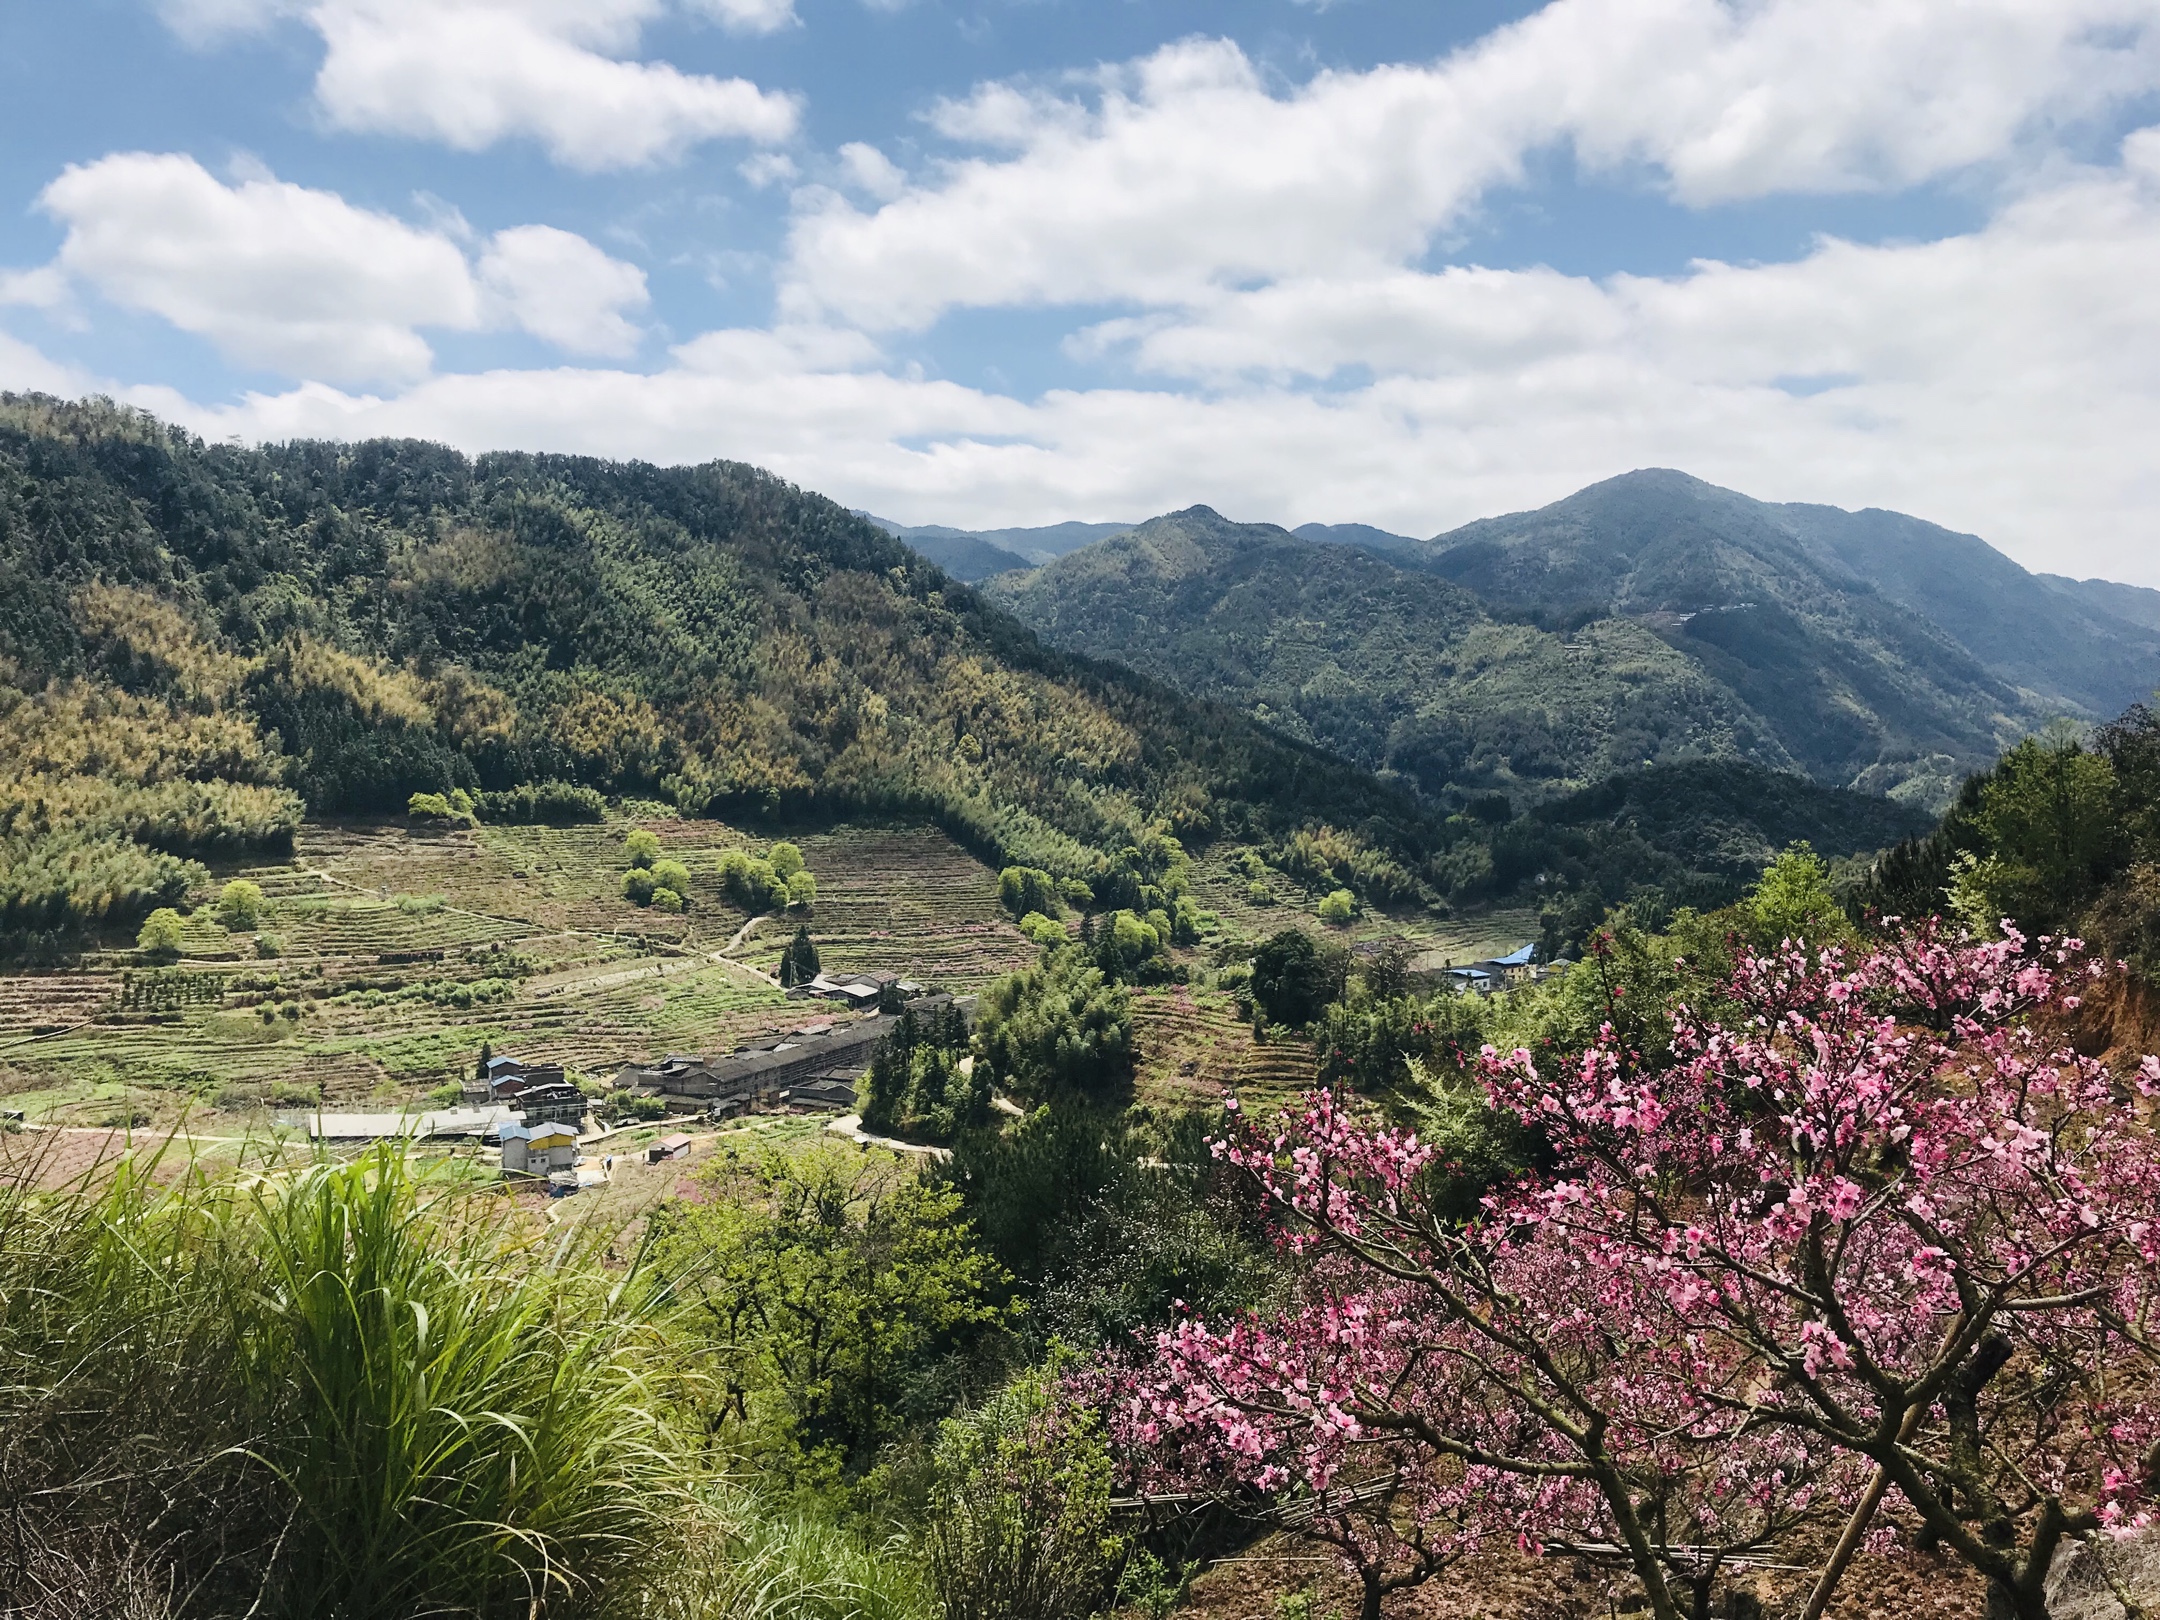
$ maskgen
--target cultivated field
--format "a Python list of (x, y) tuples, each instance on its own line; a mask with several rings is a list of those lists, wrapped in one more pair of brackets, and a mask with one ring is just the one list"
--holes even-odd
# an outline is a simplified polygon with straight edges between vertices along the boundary
[[(721, 892), (718, 862), (732, 848), (762, 853), (769, 840), (714, 821), (615, 820), (602, 825), (427, 831), (388, 821), (307, 826), (290, 861), (229, 865), (215, 876), (255, 881), (267, 899), (258, 932), (227, 933), (200, 895), (177, 963), (152, 969), (127, 950), (93, 952), (71, 969), (0, 976), (0, 1089), (11, 1106), (55, 1123), (156, 1128), (207, 1110), (240, 1126), (278, 1108), (408, 1104), (459, 1081), (485, 1044), (596, 1074), (665, 1052), (722, 1049), (801, 1019), (770, 976), (796, 917), (751, 920)], [(1032, 957), (1033, 950), (998, 910), (995, 876), (940, 833), (926, 828), (838, 828), (798, 838), (821, 894), (809, 924), (828, 968), (886, 969), (965, 991)], [(632, 825), (647, 826), (692, 873), (691, 907), (678, 917), (622, 900), (622, 838)]]

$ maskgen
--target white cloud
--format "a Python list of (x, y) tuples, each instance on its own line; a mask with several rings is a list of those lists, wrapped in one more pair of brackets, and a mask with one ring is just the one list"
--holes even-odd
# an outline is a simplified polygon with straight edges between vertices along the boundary
[(403, 380), (425, 375), (433, 357), (417, 326), (474, 327), (482, 311), (465, 257), (449, 240), (327, 193), (258, 178), (228, 187), (186, 156), (131, 153), (69, 168), (42, 193), (41, 206), (68, 228), (56, 263), (70, 278), (88, 284), (114, 303), (159, 315), (184, 330), (202, 335), (235, 360), (296, 375), (345, 380)]
[(283, 18), (301, 14), (305, 0), (154, 0), (155, 7), (169, 28), (190, 44), (206, 45), (230, 35), (256, 32)]
[(841, 145), (838, 155), (842, 170), (849, 183), (876, 200), (892, 200), (907, 190), (907, 177), (903, 171), (874, 146), (859, 141)]
[(689, 0), (690, 7), (715, 19), (732, 32), (751, 34), (768, 34), (799, 23), (794, 7), (794, 0)]
[(799, 170), (793, 159), (783, 152), (763, 151), (753, 154), (737, 165), (738, 172), (756, 189), (763, 190), (773, 185), (791, 182), (798, 176)]
[(793, 227), (788, 308), (884, 326), (923, 326), (952, 307), (1117, 300), (1174, 305), (1257, 279), (1370, 274), (1413, 261), (1495, 187), (1519, 181), (1530, 154), (1565, 147), (1590, 169), (1648, 168), (1677, 200), (1699, 206), (1774, 193), (1895, 189), (2004, 159), (2051, 131), (2160, 88), (2160, 4), (2153, 0), (1667, 0), (1559, 0), (1437, 64), (1327, 73), (1279, 94), (1232, 42), (1193, 39), (1099, 76), (1094, 98), (994, 83), (931, 114), (937, 132), (1012, 154), (957, 160), (873, 213), (825, 195)]
[(573, 353), (620, 357), (634, 353), (642, 335), (623, 312), (642, 310), (650, 303), (643, 270), (609, 256), (580, 235), (537, 224), (498, 232), (478, 265), (482, 281), (506, 301), (515, 322), (535, 335)]
[[(631, 60), (645, 24), (663, 13), (668, 0), (156, 0), (163, 17), (180, 36), (198, 45), (265, 27), (285, 16), (304, 16), (327, 45), (314, 90), (322, 117), (335, 128), (431, 140), (472, 152), (511, 139), (536, 139), (564, 166), (593, 172), (675, 159), (700, 142), (721, 137), (775, 142), (793, 134), (800, 116), (797, 101), (742, 79), (684, 73), (667, 62)], [(737, 33), (768, 33), (796, 22), (792, 0), (683, 0), (686, 6)]]
[(24, 271), (0, 270), (0, 305), (13, 304), (48, 310), (61, 307), (68, 299), (67, 279), (55, 265), (48, 265)]
[[(1170, 509), (1203, 500), (1247, 519), (1365, 521), (1416, 534), (1539, 503), (1634, 466), (1674, 465), (1766, 498), (1890, 506), (1983, 534), (2031, 566), (2160, 583), (2160, 481), (2148, 449), (2160, 436), (2160, 304), (2148, 291), (2160, 250), (2160, 130), (2127, 142), (2124, 168), (2075, 172), (2006, 206), (1985, 229), (1934, 243), (1880, 247), (1828, 241), (1792, 264), (1703, 264), (1673, 278), (1576, 278), (1549, 272), (1462, 271), (1264, 288), (1123, 337), (1140, 361), (1198, 379), (1201, 388), (1057, 390), (1030, 402), (892, 370), (859, 332), (820, 326), (714, 332), (681, 346), (658, 374), (576, 368), (434, 377), (386, 398), (313, 386), (217, 408), (135, 391), (212, 436), (415, 434), (483, 448), (546, 448), (669, 461), (746, 458), (845, 501), (913, 520), (986, 525)], [(1356, 383), (1321, 389), (1299, 379), (1355, 367)], [(1838, 379), (1813, 394), (1786, 386), (1795, 376)]]
[(601, 171), (677, 157), (696, 143), (722, 136), (778, 141), (793, 133), (799, 115), (795, 100), (740, 79), (685, 74), (668, 63), (619, 60), (609, 53), (634, 47), (640, 27), (659, 8), (653, 0), (328, 0), (311, 13), (329, 48), (316, 82), (316, 96), (329, 122), (342, 129), (413, 136), (473, 152), (517, 136), (535, 138), (565, 167)]
[(69, 283), (82, 283), (118, 305), (151, 313), (207, 339), (233, 360), (293, 375), (343, 382), (408, 381), (427, 375), (434, 356), (420, 329), (474, 330), (515, 324), (571, 352), (621, 356), (635, 349), (640, 336), (624, 315), (647, 304), (644, 274), (570, 233), (539, 225), (506, 229), (488, 243), (477, 276), (460, 243), (442, 229), (429, 230), (260, 172), (229, 186), (184, 155), (129, 153), (70, 168), (45, 189), (40, 205), (68, 230), (54, 263), (7, 280), (20, 302), (57, 303)]

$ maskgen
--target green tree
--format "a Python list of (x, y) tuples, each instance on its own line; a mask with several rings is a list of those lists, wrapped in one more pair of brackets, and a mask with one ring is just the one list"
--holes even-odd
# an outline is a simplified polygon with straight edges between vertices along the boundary
[(945, 1620), (1087, 1620), (1110, 1605), (1126, 1547), (1110, 1516), (1112, 1465), (1097, 1415), (1071, 1398), (1064, 1385), (1078, 1358), (1059, 1347), (1042, 1366), (1022, 1372), (987, 1402), (941, 1424), (934, 1454), (934, 1475), (923, 1539), (924, 1559)]
[(662, 845), (656, 834), (645, 828), (633, 828), (624, 836), (623, 849), (633, 868), (648, 868), (660, 857)]
[(766, 860), (773, 874), (780, 882), (785, 883), (804, 869), (804, 859), (798, 846), (790, 842), (776, 842), (769, 849)]
[(2118, 796), (2115, 768), (2107, 755), (2088, 751), (2073, 732), (2055, 729), (2043, 737), (2026, 739), (2005, 755), (1985, 781), (1970, 819), (1983, 847), (1954, 864), (1949, 898), (1952, 909), (1978, 932), (1991, 935), (2004, 915), (2028, 932), (2053, 931), (2070, 924), (2126, 855), (2126, 818)]
[(806, 869), (799, 869), (787, 878), (785, 887), (787, 908), (798, 910), (808, 909), (814, 906), (817, 898), (817, 884), (812, 874)]
[(151, 912), (142, 925), (137, 937), (138, 949), (155, 956), (170, 957), (178, 955), (182, 945), (184, 924), (180, 914), (170, 907), (160, 907)]
[(1263, 944), (1254, 955), (1251, 981), (1253, 997), (1271, 1022), (1302, 1028), (1317, 1019), (1328, 1004), (1341, 994), (1347, 961), (1338, 948), (1324, 949), (1302, 930), (1282, 929)]
[(621, 882), (621, 896), (633, 904), (643, 906), (650, 905), (657, 887), (649, 870), (634, 867), (623, 875)]
[(901, 1425), (900, 1404), (931, 1363), (1005, 1318), (995, 1301), (1010, 1280), (976, 1242), (957, 1190), (929, 1182), (890, 1159), (831, 1143), (791, 1157), (773, 1151), (752, 1158), (729, 1154), (706, 1172), (714, 1195), (707, 1202), (669, 1204), (656, 1217), (655, 1257), (677, 1281), (721, 1391), (712, 1422), (738, 1449), (797, 1486), (819, 1488), (864, 1475)]
[(263, 893), (258, 885), (246, 879), (236, 879), (226, 883), (221, 891), (216, 910), (219, 921), (231, 932), (253, 931), (259, 924), (263, 903)]
[(1097, 933), (1093, 961), (1108, 978), (1123, 982), (1158, 982), (1168, 974), (1165, 954), (1166, 930), (1129, 910), (1119, 909), (1106, 918)]
[(1032, 912), (1054, 919), (1062, 914), (1063, 909), (1059, 885), (1049, 872), (1030, 867), (1008, 866), (1000, 873), (999, 884), (1000, 902), (1015, 920)]
[(1788, 939), (1818, 947), (1850, 938), (1853, 930), (1831, 886), (1829, 870), (1806, 841), (1796, 841), (1779, 854), (1741, 903), (1741, 909), (1748, 919), (1751, 942), (1761, 949), (1773, 949)]
[(783, 950), (779, 972), (781, 982), (785, 987), (805, 983), (815, 978), (821, 969), (820, 955), (806, 926), (799, 926), (790, 942)]
[(996, 980), (982, 995), (976, 1033), (977, 1051), (1008, 1087), (1024, 1097), (1041, 1098), (1066, 1090), (1104, 1096), (1129, 1080), (1132, 1060), (1132, 1019), (1129, 993), (1087, 960), (1080, 950), (1055, 951), (1046, 961)]
[(1356, 898), (1349, 890), (1337, 888), (1319, 902), (1318, 913), (1321, 922), (1334, 927), (1346, 927), (1353, 919), (1356, 909)]
[(655, 887), (672, 890), (679, 896), (689, 895), (691, 882), (689, 870), (679, 859), (663, 858), (653, 862), (649, 869)]
[(686, 902), (681, 893), (672, 888), (664, 886), (655, 886), (651, 892), (650, 903), (653, 909), (672, 914), (680, 914), (685, 910)]

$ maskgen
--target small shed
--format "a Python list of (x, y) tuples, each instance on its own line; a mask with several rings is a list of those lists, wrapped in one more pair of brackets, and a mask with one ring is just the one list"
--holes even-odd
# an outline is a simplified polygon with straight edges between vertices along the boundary
[(572, 1127), (557, 1120), (532, 1123), (513, 1122), (502, 1125), (500, 1133), (503, 1167), (506, 1172), (536, 1174), (572, 1169), (578, 1161), (578, 1132)]
[(688, 1153), (692, 1144), (689, 1136), (677, 1133), (663, 1137), (650, 1144), (647, 1149), (647, 1163), (654, 1164), (681, 1157)]

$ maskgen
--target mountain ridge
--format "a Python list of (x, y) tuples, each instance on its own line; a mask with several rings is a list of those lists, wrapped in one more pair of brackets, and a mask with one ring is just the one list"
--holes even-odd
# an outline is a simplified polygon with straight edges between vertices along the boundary
[[(1379, 567), (1432, 575), (1462, 588), (1489, 618), (1557, 638), (1576, 664), (1611, 657), (1626, 642), (1638, 660), (1623, 679), (1640, 687), (1650, 669), (1671, 698), (1688, 683), (1639, 639), (1651, 637), (1720, 698), (1716, 722), (1692, 699), (1677, 710), (1686, 723), (1661, 729), (1651, 759), (1723, 753), (1938, 807), (2011, 741), (2056, 715), (2105, 719), (2160, 684), (2160, 593), (2035, 576), (1979, 539), (1893, 512), (1760, 502), (1671, 469), (1643, 469), (1592, 485), (1542, 509), (1487, 518), (1407, 546), (1341, 546), (1263, 524), (1241, 527), (1269, 539), (1285, 617), (1326, 620), (1334, 610), (1293, 573), (1342, 582), (1339, 558), (1355, 551)], [(1203, 620), (1235, 608), (1246, 650), (1270, 620), (1250, 581), (1233, 580), (1227, 552), (1184, 568), (1177, 591), (1165, 593), (1166, 526), (1226, 521), (1208, 508), (1188, 508), (1024, 574), (1000, 574), (987, 589), (1055, 643), (1115, 658), (1283, 724), (1377, 768), (1402, 770), (1431, 792), (1442, 774), (1460, 791), (1529, 786), (1536, 797), (1624, 765), (1577, 744), (1561, 771), (1513, 757), (1457, 780), (1420, 763), (1406, 733), (1385, 748), (1337, 723), (1313, 726), (1312, 662), (1238, 681), (1224, 647), (1193, 639)], [(1430, 658), (1350, 684), (1388, 725), (1437, 705)], [(1528, 638), (1511, 649), (1517, 701), (1564, 708), (1582, 697), (1539, 669), (1551, 647)], [(1363, 633), (1384, 634), (1371, 581), (1351, 592)], [(1430, 626), (1441, 642), (1462, 630), (1458, 600)], [(1214, 600), (1191, 581), (1206, 568), (1220, 575)], [(1151, 559), (1124, 589), (1117, 578), (1145, 551)], [(1307, 546), (1293, 566), (1283, 545)], [(1154, 622), (1137, 635), (1134, 613)]]

